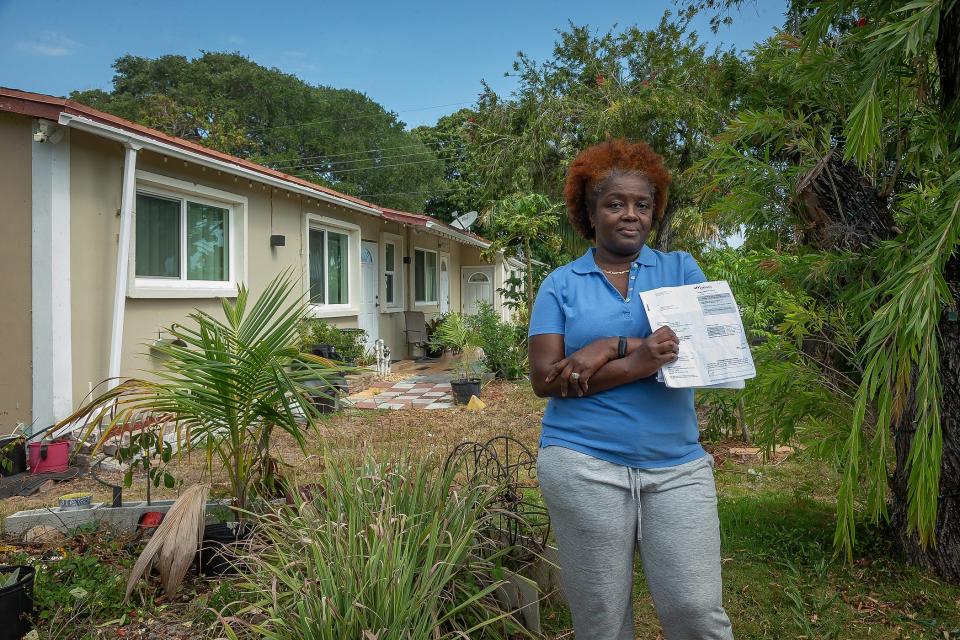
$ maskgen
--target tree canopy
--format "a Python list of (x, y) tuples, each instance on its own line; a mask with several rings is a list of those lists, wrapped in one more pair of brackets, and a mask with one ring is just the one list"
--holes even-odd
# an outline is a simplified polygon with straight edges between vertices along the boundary
[(375, 203), (404, 210), (421, 211), (425, 192), (440, 191), (444, 167), (426, 140), (407, 130), (398, 117), (358, 91), (311, 85), (278, 69), (262, 67), (240, 54), (206, 52), (194, 59), (169, 54), (155, 59), (126, 55), (114, 61), (113, 91), (73, 91), (72, 99), (198, 143), (360, 196)]

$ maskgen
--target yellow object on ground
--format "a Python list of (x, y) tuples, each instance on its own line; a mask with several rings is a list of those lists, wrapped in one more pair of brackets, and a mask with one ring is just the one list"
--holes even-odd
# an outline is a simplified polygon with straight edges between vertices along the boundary
[(478, 411), (484, 409), (486, 406), (486, 404), (476, 396), (472, 395), (466, 406), (467, 410), (474, 411)]

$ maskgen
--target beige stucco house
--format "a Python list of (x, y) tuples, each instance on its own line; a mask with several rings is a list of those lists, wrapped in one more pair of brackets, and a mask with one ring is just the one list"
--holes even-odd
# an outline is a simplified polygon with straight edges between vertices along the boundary
[(447, 310), (473, 311), (479, 298), (503, 309), (497, 291), (519, 265), (498, 255), (491, 263), (480, 255), (490, 242), (426, 216), (391, 210), (60, 98), (0, 88), (0, 247), (0, 363), (0, 434), (10, 432), (19, 421), (44, 427), (70, 414), (102, 380), (156, 369), (147, 345), (196, 307), (215, 312), (220, 298), (236, 295), (238, 283), (245, 283), (255, 292), (288, 267), (301, 276), (302, 292), (311, 294), (310, 312), (339, 326), (365, 328), (372, 339), (383, 338), (397, 358), (411, 356), (404, 335), (404, 310), (422, 310), (427, 318)]

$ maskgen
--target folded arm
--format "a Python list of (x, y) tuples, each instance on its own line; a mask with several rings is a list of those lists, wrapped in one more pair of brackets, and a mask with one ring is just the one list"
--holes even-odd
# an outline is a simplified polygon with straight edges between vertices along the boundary
[(653, 374), (662, 366), (676, 360), (679, 340), (670, 327), (661, 327), (647, 338), (627, 338), (627, 356), (617, 359), (618, 337), (610, 337), (598, 339), (568, 357), (564, 356), (564, 336), (560, 334), (544, 334), (532, 336), (528, 342), (531, 382), (535, 393), (541, 397), (555, 397), (582, 396), (596, 393), (644, 378)]

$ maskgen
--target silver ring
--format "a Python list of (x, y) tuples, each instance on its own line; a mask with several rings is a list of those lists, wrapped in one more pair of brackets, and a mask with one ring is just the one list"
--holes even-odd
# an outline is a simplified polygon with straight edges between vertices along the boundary
[(580, 374), (577, 372), (572, 372), (570, 376), (570, 379), (575, 381), (580, 379)]

